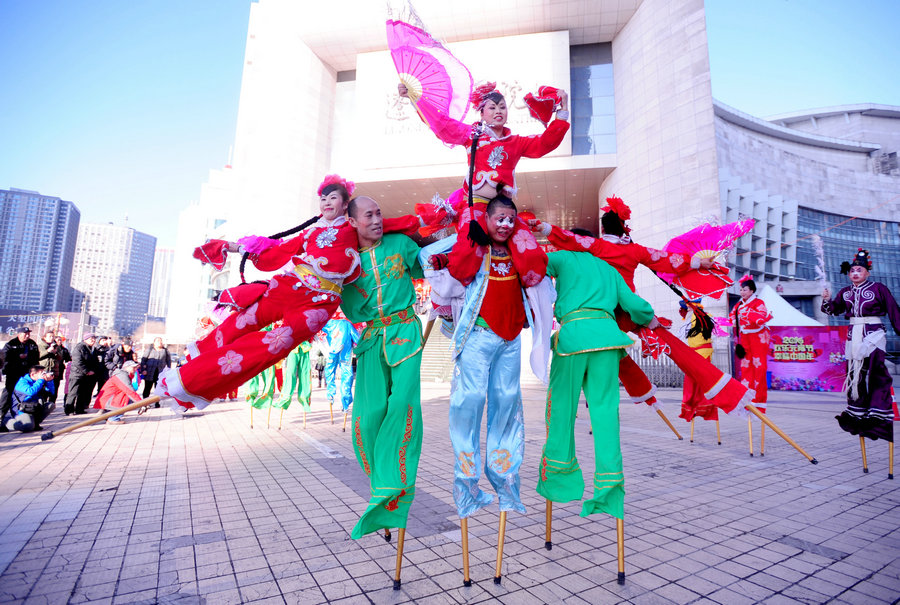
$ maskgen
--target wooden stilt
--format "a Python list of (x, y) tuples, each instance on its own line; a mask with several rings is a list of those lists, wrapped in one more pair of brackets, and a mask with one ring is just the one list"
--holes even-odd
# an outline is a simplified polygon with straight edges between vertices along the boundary
[(546, 501), (546, 528), (545, 547), (547, 551), (552, 550), (552, 542), (551, 538), (552, 526), (552, 501), (548, 499)]
[(624, 539), (624, 521), (621, 519), (616, 519), (617, 549), (618, 570), (617, 577), (617, 583), (624, 586), (625, 580), (625, 562)]
[(383, 536), (386, 542), (390, 542), (392, 537), (391, 531), (390, 528), (385, 528), (384, 534)]
[(348, 412), (346, 411), (344, 412), (344, 416), (343, 423), (342, 432), (346, 432), (346, 427), (348, 416)]
[(283, 417), (284, 413), (284, 408), (282, 408), (280, 414), (278, 428), (278, 430), (281, 430), (282, 426)]
[(252, 430), (253, 426), (253, 407), (251, 404), (250, 409), (250, 427)]
[(333, 404), (330, 400), (329, 403), (329, 407), (331, 424), (334, 424), (333, 411)]
[(468, 533), (467, 518), (461, 518), (461, 533), (462, 547), (463, 563), (464, 585), (469, 588), (472, 584), (469, 573), (469, 561), (468, 538)]
[(720, 427), (719, 421), (717, 418), (716, 421), (717, 437), (718, 445), (722, 444), (721, 440)]
[(694, 439), (694, 426), (695, 418), (691, 418), (690, 437), (690, 442), (693, 443)]
[(507, 511), (501, 511), (500, 516), (498, 538), (497, 557), (495, 570), (494, 583), (499, 585), (501, 583), (503, 550), (505, 538), (505, 533), (507, 517)]
[(761, 425), (761, 435), (760, 456), (764, 456), (765, 438), (765, 425), (763, 422)]
[(400, 590), (401, 586), (401, 570), (405, 536), (405, 528), (399, 528), (398, 533), (397, 552), (397, 556), (395, 577), (393, 585), (393, 590)]
[(271, 404), (268, 409), (267, 420), (267, 429), (270, 428), (271, 413), (272, 409)]
[(434, 325), (437, 318), (430, 320), (427, 324), (423, 335), (422, 344), (423, 348), (427, 342)]
[(863, 469), (864, 474), (869, 472), (867, 462), (866, 447), (864, 438), (861, 434), (859, 437), (862, 457)]
[(752, 432), (752, 418), (748, 417), (748, 428), (749, 448), (749, 452), (751, 457), (755, 456), (754, 455), (753, 443)]
[(677, 437), (680, 441), (684, 439), (682, 437), (672, 424), (663, 412), (662, 410), (657, 408), (656, 410), (658, 414)]
[(894, 444), (892, 440), (889, 444), (889, 473), (888, 478), (893, 480), (894, 449)]
[(764, 414), (759, 411), (753, 404), (748, 404), (744, 406), (748, 411), (760, 418), (762, 422), (766, 424), (771, 429), (780, 437), (793, 447), (813, 464), (818, 464), (818, 460), (807, 453), (795, 442), (788, 436)]
[(109, 412), (96, 415), (92, 418), (77, 423), (59, 430), (47, 432), (41, 435), (41, 441), (52, 440), (55, 436), (59, 436), (84, 427), (95, 424), (126, 412), (150, 406), (160, 401), (160, 396), (152, 396), (150, 397), (130, 404), (121, 408), (117, 408)]

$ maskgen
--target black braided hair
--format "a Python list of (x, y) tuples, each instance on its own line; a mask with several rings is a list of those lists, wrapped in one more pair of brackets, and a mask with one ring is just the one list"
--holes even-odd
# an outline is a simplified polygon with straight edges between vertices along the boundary
[[(312, 225), (319, 220), (320, 215), (316, 215), (299, 225), (287, 230), (269, 236), (270, 239), (279, 239), (301, 231)], [(246, 283), (244, 276), (245, 266), (250, 254), (245, 252), (242, 256), (239, 268), (240, 276), (241, 274), (242, 283)]]

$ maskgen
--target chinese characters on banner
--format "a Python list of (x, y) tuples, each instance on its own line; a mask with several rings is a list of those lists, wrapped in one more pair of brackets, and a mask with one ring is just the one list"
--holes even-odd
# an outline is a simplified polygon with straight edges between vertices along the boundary
[(770, 376), (770, 388), (774, 390), (841, 392), (846, 373), (845, 346), (848, 326), (785, 327), (779, 326), (770, 328), (770, 337), (768, 357), (768, 372)]

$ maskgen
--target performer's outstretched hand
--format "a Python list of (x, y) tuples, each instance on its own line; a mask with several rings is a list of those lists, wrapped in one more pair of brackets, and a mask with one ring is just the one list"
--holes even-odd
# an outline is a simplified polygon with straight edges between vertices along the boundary
[(711, 268), (715, 263), (713, 259), (711, 258), (704, 258), (700, 259), (699, 264), (700, 268), (707, 269)]
[(430, 257), (429, 261), (432, 267), (436, 271), (446, 268), (449, 263), (449, 256), (446, 254), (435, 254)]
[(408, 90), (405, 84), (401, 82), (398, 85), (398, 93), (401, 97), (408, 98)]
[(827, 287), (823, 289), (822, 298), (830, 302), (831, 298), (830, 291)]

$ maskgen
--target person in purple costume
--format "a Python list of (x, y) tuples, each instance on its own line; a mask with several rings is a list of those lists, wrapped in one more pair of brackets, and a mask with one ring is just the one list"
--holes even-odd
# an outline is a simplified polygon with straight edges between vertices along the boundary
[(882, 318), (887, 316), (896, 333), (900, 334), (900, 308), (888, 288), (883, 284), (868, 279), (872, 264), (868, 250), (860, 249), (851, 263), (842, 262), (841, 273), (848, 274), (852, 285), (842, 288), (832, 300), (828, 288), (823, 291), (822, 312), (832, 315), (844, 315), (850, 322), (851, 326), (846, 347), (848, 370), (845, 385), (848, 401), (847, 409), (836, 417), (842, 429), (852, 434), (875, 439), (881, 438), (893, 443), (893, 420), (891, 389), (892, 380), (885, 363), (886, 333)]

